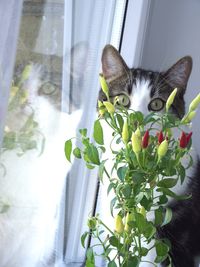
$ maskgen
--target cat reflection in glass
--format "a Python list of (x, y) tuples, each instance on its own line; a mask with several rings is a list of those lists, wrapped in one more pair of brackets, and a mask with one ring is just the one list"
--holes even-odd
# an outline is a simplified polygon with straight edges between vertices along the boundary
[[(25, 99), (26, 103), (10, 100), (5, 124), (8, 138), (13, 133), (17, 138), (12, 140), (4, 138), (5, 143), (2, 147), (1, 159), (0, 178), (0, 267), (53, 267), (61, 258), (57, 259), (57, 237), (60, 214), (60, 203), (67, 173), (70, 167), (66, 163), (63, 147), (66, 136), (75, 136), (76, 128), (82, 114), (82, 110), (75, 107), (71, 115), (62, 111), (62, 92), (60, 88), (47, 79), (41, 65), (37, 64), (31, 64), (28, 68), (28, 77), (23, 82), (20, 88), (13, 86), (11, 90), (11, 97), (13, 96), (15, 100), (21, 100), (19, 90), (26, 92)], [(35, 145), (29, 147), (33, 138)], [(18, 146), (19, 139), (22, 146)], [(28, 126), (28, 131), (23, 130)], [(42, 140), (46, 141), (41, 146)], [(76, 74), (76, 80), (80, 77)], [(10, 107), (13, 102), (12, 108)]]
[[(164, 109), (166, 100), (174, 88), (178, 88), (178, 92), (173, 104), (171, 110), (178, 118), (182, 118), (185, 111), (185, 106), (184, 95), (186, 90), (187, 84), (192, 68), (192, 59), (188, 56), (182, 58), (167, 70), (162, 72), (149, 71), (139, 68), (129, 68), (117, 50), (112, 45), (108, 45), (103, 49), (102, 60), (102, 70), (109, 87), (110, 99), (120, 95), (121, 102), (125, 107), (130, 108), (136, 111), (141, 111), (146, 115), (149, 111), (160, 112)], [(200, 207), (199, 203), (200, 199), (200, 165), (197, 156), (193, 155), (194, 162), (193, 167), (187, 170), (187, 178), (183, 185), (175, 188), (175, 192), (179, 194), (182, 193), (192, 194), (192, 199), (181, 201), (170, 201), (169, 205), (173, 212), (173, 218), (171, 223), (157, 230), (159, 238), (168, 238), (172, 245), (170, 253), (174, 267), (194, 267), (198, 263), (196, 259), (200, 253)], [(154, 251), (144, 260), (154, 261), (155, 257)], [(107, 99), (101, 90), (98, 97), (101, 101)], [(145, 263), (142, 267), (149, 267), (153, 265)], [(167, 263), (164, 263), (160, 266), (167, 266)]]

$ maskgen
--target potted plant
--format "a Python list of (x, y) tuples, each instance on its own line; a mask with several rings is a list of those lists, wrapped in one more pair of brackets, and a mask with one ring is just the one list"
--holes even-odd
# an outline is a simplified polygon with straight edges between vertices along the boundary
[[(107, 97), (107, 101), (98, 103), (100, 117), (94, 122), (94, 127), (93, 136), (94, 142), (87, 138), (87, 129), (81, 129), (80, 132), (82, 147), (73, 147), (72, 139), (66, 141), (65, 146), (65, 153), (66, 157), (69, 161), (72, 153), (77, 158), (84, 160), (89, 169), (99, 167), (99, 178), (102, 180), (106, 178), (109, 180), (108, 194), (112, 191), (114, 196), (111, 202), (111, 213), (115, 221), (115, 226), (113, 230), (105, 224), (98, 214), (88, 219), (88, 224), (89, 230), (84, 233), (81, 238), (82, 245), (85, 246), (85, 241), (89, 235), (97, 241), (94, 246), (101, 246), (102, 250), (101, 257), (105, 258), (109, 267), (123, 266), (124, 267), (139, 267), (141, 262), (148, 262), (145, 258), (152, 249), (155, 249), (156, 257), (152, 263), (152, 267), (166, 260), (172, 265), (169, 253), (170, 249), (170, 244), (169, 240), (161, 238), (157, 235), (157, 229), (169, 224), (173, 216), (172, 211), (168, 205), (169, 199), (185, 200), (191, 197), (190, 195), (178, 195), (172, 190), (178, 183), (183, 184), (185, 179), (186, 173), (185, 169), (192, 166), (192, 158), (190, 154), (192, 139), (191, 141), (192, 132), (186, 133), (183, 129), (185, 125), (189, 124), (196, 113), (196, 110), (200, 102), (200, 94), (193, 100), (186, 115), (180, 120), (173, 115), (169, 111), (177, 92), (177, 88), (172, 92), (167, 101), (164, 113), (156, 113), (152, 112), (145, 116), (139, 111), (129, 110), (118, 104), (118, 98), (116, 97), (113, 104), (110, 101), (108, 88), (104, 78), (100, 76), (101, 87)], [(107, 148), (104, 144), (103, 128), (101, 124), (102, 119), (109, 125), (113, 132), (113, 139), (111, 142), (112, 160), (112, 167), (110, 173), (106, 168), (106, 160), (103, 159), (103, 155)], [(95, 266), (95, 258), (96, 254), (91, 246), (87, 251), (86, 267)], [(187, 157), (188, 166), (184, 166), (183, 161)], [(112, 143), (118, 146), (118, 149), (112, 149)]]

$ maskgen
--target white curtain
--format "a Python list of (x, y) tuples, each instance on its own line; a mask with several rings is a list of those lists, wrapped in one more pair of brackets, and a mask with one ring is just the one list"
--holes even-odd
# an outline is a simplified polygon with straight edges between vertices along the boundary
[[(71, 86), (64, 86), (65, 90), (67, 88), (72, 91), (66, 93), (66, 96), (71, 96), (71, 100), (77, 108), (81, 108), (82, 112), (82, 116), (78, 128), (85, 128), (89, 129), (88, 135), (91, 136), (93, 121), (97, 115), (96, 110), (97, 98), (99, 90), (99, 86), (98, 75), (101, 70), (101, 56), (102, 50), (105, 44), (110, 43), (118, 47), (120, 38), (125, 4), (126, 1), (89, 0), (85, 1), (79, 0), (67, 1), (65, 12), (65, 18), (67, 21), (65, 28), (66, 37), (64, 41), (64, 49), (72, 46), (71, 61), (71, 66), (72, 74)], [(80, 244), (80, 239), (81, 235), (87, 228), (86, 224), (89, 213), (91, 214), (93, 208), (97, 185), (97, 171), (88, 171), (85, 167), (83, 162), (77, 160), (74, 163), (70, 173), (67, 178), (66, 205), (66, 217), (65, 226), (66, 232), (65, 261), (68, 266), (79, 266), (84, 263), (85, 255), (85, 251)], [(82, 73), (82, 79), (77, 80), (77, 77)], [(62, 81), (70, 83), (67, 78)], [(69, 54), (65, 51), (65, 55)]]
[(14, 1), (16, 0), (2, 0), (0, 3), (0, 104), (0, 145), (1, 147), (3, 128), (4, 128), (5, 116), (7, 105), (8, 98), (9, 94), (9, 89), (11, 82), (15, 56), (17, 40), (19, 26), (21, 14), (22, 4), (22, 0)]
[[(22, 0), (2, 0), (0, 4), (0, 132), (0, 142), (2, 142), (0, 170), (0, 267), (19, 267), (80, 266), (84, 264), (85, 251), (80, 244), (80, 238), (85, 229), (88, 215), (93, 209), (97, 185), (97, 171), (89, 172), (81, 161), (74, 161), (72, 166), (67, 162), (64, 155), (64, 141), (76, 135), (77, 128), (88, 128), (88, 134), (91, 138), (93, 122), (96, 116), (96, 106), (99, 87), (98, 75), (101, 70), (101, 55), (104, 45), (110, 42), (117, 47), (119, 43), (125, 4), (125, 0), (58, 0), (34, 1), (28, 0), (23, 2), (23, 11), (21, 15)], [(20, 34), (17, 33), (21, 16)], [(26, 77), (22, 79), (23, 69)], [(11, 93), (9, 93), (12, 81)], [(16, 43), (17, 52), (15, 57)], [(15, 64), (13, 76), (12, 71)]]

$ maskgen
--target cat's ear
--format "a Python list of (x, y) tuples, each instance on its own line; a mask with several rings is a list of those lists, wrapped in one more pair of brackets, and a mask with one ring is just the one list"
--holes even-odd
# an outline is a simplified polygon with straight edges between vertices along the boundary
[(165, 72), (164, 73), (164, 77), (166, 80), (173, 88), (177, 88), (184, 93), (186, 88), (187, 84), (192, 68), (192, 58), (189, 56), (187, 56), (182, 58), (178, 61), (170, 68)]
[(108, 82), (109, 82), (125, 74), (129, 75), (128, 74), (129, 69), (125, 62), (117, 50), (111, 45), (106, 45), (104, 49), (103, 48), (102, 59), (102, 67), (103, 75)]

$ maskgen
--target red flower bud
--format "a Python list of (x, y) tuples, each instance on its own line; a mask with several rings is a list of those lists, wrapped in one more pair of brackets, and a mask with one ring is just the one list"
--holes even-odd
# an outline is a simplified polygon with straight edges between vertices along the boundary
[(142, 148), (144, 148), (144, 149), (148, 147), (149, 141), (149, 131), (147, 130), (144, 135), (142, 139)]
[(188, 144), (191, 138), (192, 134), (192, 132), (190, 132), (187, 136), (187, 144)]
[(162, 131), (161, 130), (158, 134), (157, 132), (158, 142), (160, 145), (164, 140), (165, 139)]
[(180, 149), (181, 148), (186, 148), (191, 138), (192, 134), (192, 132), (191, 132), (188, 134), (187, 134), (184, 132), (182, 132), (179, 142)]
[(181, 148), (186, 148), (187, 144), (187, 137), (185, 132), (182, 132), (179, 142), (180, 149)]

